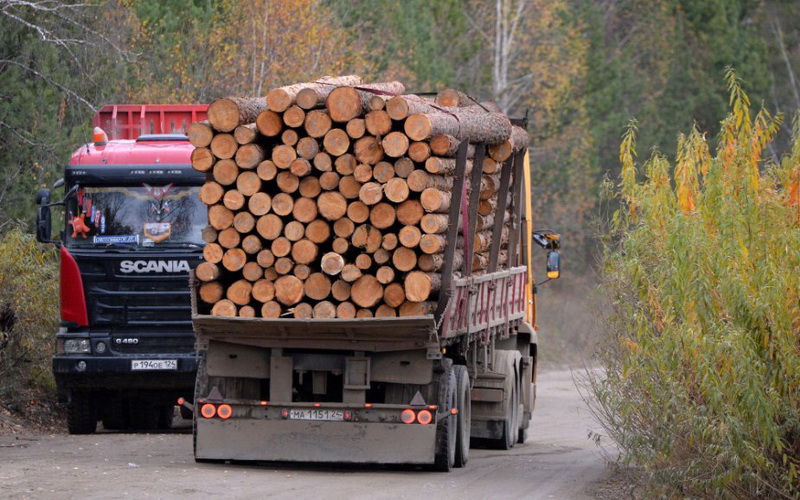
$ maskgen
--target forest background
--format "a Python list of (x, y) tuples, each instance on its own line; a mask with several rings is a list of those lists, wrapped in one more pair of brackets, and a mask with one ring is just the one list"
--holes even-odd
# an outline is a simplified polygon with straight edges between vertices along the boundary
[[(332, 74), (359, 74), (370, 80), (400, 79), (412, 93), (457, 87), (480, 99), (493, 99), (512, 116), (528, 115), (531, 135), (536, 228), (551, 227), (564, 235), (565, 279), (545, 289), (539, 300), (545, 357), (576, 361), (590, 350), (591, 314), (587, 299), (595, 288), (594, 268), (599, 254), (595, 226), (600, 214), (600, 187), (604, 178), (619, 178), (619, 139), (630, 119), (638, 119), (640, 150), (658, 149), (672, 156), (677, 135), (697, 124), (700, 131), (715, 131), (728, 110), (724, 68), (734, 66), (754, 100), (774, 113), (800, 109), (800, 95), (795, 72), (800, 66), (800, 4), (790, 0), (363, 0), (115, 0), (75, 3), (50, 0), (0, 0), (0, 235), (21, 224), (32, 229), (35, 190), (53, 185), (73, 149), (90, 139), (90, 118), (98, 108), (107, 103), (204, 103), (225, 95), (263, 96), (270, 88)], [(788, 131), (781, 133), (765, 154), (778, 158), (789, 145)]]

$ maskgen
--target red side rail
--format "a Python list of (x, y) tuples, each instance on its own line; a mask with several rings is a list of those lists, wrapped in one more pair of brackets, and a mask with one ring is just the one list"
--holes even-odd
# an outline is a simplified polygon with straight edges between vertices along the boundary
[(525, 313), (525, 285), (527, 278), (527, 267), (519, 266), (507, 270), (473, 277), (454, 280), (454, 291), (443, 315), (441, 332), (442, 338), (449, 338), (461, 335), (480, 333), (481, 342), (488, 342), (491, 328), (503, 325), (503, 331), (507, 331), (507, 326), (514, 321), (524, 319)]
[(129, 104), (127, 105), (108, 105), (104, 107), (93, 117), (92, 126), (101, 128), (107, 133), (109, 140), (127, 139), (131, 140), (146, 134), (185, 133), (190, 123), (207, 119), (207, 104)]

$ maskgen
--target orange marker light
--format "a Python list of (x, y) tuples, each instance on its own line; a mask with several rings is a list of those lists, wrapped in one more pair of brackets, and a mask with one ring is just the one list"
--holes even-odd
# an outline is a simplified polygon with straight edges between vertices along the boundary
[(406, 424), (411, 424), (415, 421), (416, 417), (416, 416), (413, 410), (409, 409), (406, 409), (402, 411), (401, 416), (401, 421)]
[(201, 407), (201, 415), (205, 418), (209, 419), (214, 417), (216, 414), (216, 409), (214, 405), (209, 403), (205, 404)]
[(430, 411), (426, 410), (423, 410), (418, 413), (417, 418), (418, 422), (423, 425), (426, 425), (432, 422), (432, 415)]
[(268, 405), (268, 401), (260, 401), (260, 405), (262, 406), (266, 406)]
[(459, 410), (456, 408), (452, 408), (450, 411), (451, 414), (456, 415), (458, 414)]
[(217, 409), (217, 415), (222, 419), (227, 419), (231, 417), (232, 415), (232, 409), (230, 405), (226, 404), (221, 404)]

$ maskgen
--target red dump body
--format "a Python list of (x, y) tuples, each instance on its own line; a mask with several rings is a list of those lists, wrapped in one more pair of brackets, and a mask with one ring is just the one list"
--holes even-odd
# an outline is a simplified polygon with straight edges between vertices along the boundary
[(184, 133), (190, 123), (207, 119), (208, 104), (130, 104), (126, 105), (106, 105), (93, 117), (92, 126), (102, 128), (107, 134), (109, 140), (128, 139), (137, 139), (140, 135), (151, 134)]

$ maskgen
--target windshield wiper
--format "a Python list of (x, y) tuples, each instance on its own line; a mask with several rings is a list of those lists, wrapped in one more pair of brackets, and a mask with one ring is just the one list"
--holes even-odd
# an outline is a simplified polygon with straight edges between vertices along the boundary
[(189, 242), (171, 242), (169, 243), (164, 243), (158, 244), (153, 247), (148, 248), (181, 248), (202, 249), (203, 246), (195, 243)]

